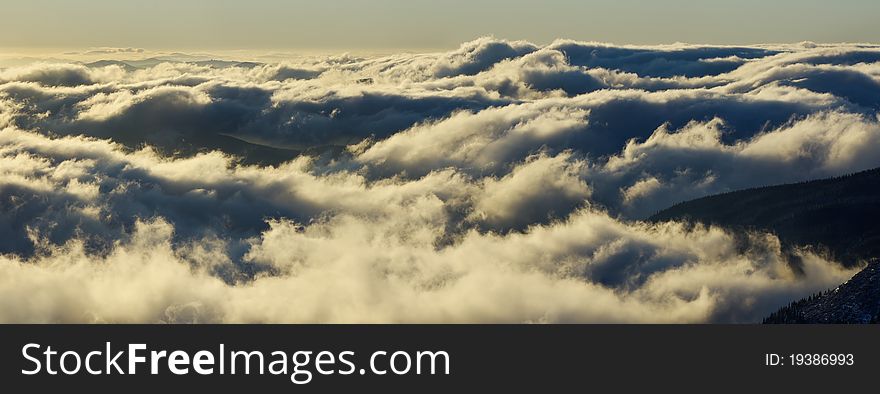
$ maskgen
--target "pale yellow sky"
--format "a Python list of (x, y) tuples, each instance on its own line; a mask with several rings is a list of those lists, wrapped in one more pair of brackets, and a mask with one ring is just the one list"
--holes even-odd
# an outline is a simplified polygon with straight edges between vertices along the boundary
[(647, 1), (619, 0), (584, 1), (564, 0), (527, 1), (467, 0), (376, 0), (296, 1), (262, 0), (239, 1), (221, 0), (162, 0), (140, 1), (101, 0), (0, 0), (3, 18), (0, 28), (0, 47), (24, 50), (39, 48), (137, 47), (168, 50), (227, 49), (415, 50), (452, 48), (463, 42), (483, 35), (545, 43), (561, 37), (581, 40), (648, 44), (680, 42), (730, 44), (812, 41), (825, 42), (880, 42), (880, 30), (876, 26), (876, 18), (880, 13), (880, 2), (873, 0), (843, 0), (839, 1), (795, 0), (761, 1), (679, 0)]

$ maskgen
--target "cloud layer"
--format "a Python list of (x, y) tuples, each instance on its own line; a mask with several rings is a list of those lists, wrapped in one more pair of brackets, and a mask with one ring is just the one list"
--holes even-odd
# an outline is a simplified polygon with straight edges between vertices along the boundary
[[(560, 40), (545, 46), (482, 37), (451, 52), (364, 57), (347, 55), (303, 57), (279, 63), (192, 60), (186, 57), (81, 63), (42, 62), (0, 70), (0, 321), (404, 322), (754, 322), (786, 302), (845, 281), (854, 272), (805, 250), (783, 251), (775, 237), (767, 234), (732, 234), (720, 228), (693, 228), (680, 223), (646, 224), (638, 220), (680, 201), (729, 190), (838, 175), (879, 166), (880, 49), (871, 46), (817, 45), (734, 47), (689, 46), (634, 47)], [(140, 54), (144, 51), (100, 49), (110, 54)]]

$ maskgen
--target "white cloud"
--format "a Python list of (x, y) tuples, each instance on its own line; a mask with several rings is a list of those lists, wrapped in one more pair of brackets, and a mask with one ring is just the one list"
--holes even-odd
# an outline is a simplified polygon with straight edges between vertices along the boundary
[[(674, 203), (728, 190), (839, 175), (880, 165), (874, 146), (880, 145), (880, 53), (876, 48), (812, 45), (735, 47), (689, 46), (636, 47), (560, 40), (546, 46), (485, 37), (450, 52), (363, 57), (349, 55), (300, 57), (269, 64), (187, 63), (168, 60), (94, 67), (70, 63), (39, 63), (0, 70), (0, 303), (0, 321), (432, 322), (753, 322), (791, 300), (838, 284), (854, 273), (803, 250), (795, 271), (775, 237), (758, 233), (733, 235), (720, 228), (690, 228), (677, 222), (651, 225), (635, 221)], [(99, 49), (120, 59), (136, 50)]]

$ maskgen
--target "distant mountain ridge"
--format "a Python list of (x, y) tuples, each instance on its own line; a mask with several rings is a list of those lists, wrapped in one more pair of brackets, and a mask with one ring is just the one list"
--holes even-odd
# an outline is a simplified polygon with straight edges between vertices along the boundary
[(764, 319), (764, 323), (877, 323), (880, 318), (880, 256), (880, 168), (835, 178), (756, 188), (715, 195), (677, 204), (654, 215), (648, 220), (655, 221), (678, 220), (720, 226), (734, 231), (753, 230), (767, 231), (776, 234), (786, 248), (809, 245), (825, 251), (846, 266), (858, 266), (868, 260), (869, 264), (849, 281), (834, 289), (793, 302)]
[(749, 229), (768, 231), (777, 235), (785, 245), (813, 245), (829, 251), (833, 257), (846, 266), (855, 266), (862, 260), (880, 256), (880, 168), (838, 177), (798, 183), (741, 190), (702, 198), (677, 204), (650, 217), (649, 221), (687, 220), (693, 222), (716, 225), (736, 230)]

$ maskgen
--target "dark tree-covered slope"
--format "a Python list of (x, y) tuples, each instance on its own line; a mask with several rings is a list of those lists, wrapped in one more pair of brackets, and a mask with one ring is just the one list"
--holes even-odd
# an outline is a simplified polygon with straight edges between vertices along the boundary
[(662, 211), (652, 217), (652, 221), (681, 220), (721, 226), (733, 230), (760, 230), (775, 233), (786, 246), (811, 245), (828, 251), (832, 256), (845, 265), (852, 266), (869, 261), (867, 266), (850, 280), (836, 288), (793, 302), (764, 319), (764, 323), (877, 323), (880, 318), (880, 256), (880, 168), (841, 177), (800, 183), (742, 190), (681, 203)]
[(651, 221), (684, 220), (717, 225), (735, 230), (750, 229), (768, 231), (777, 235), (784, 244), (821, 246), (829, 251), (835, 259), (848, 266), (856, 265), (861, 261), (880, 255), (880, 168), (841, 177), (807, 182), (750, 189), (711, 196), (678, 204), (662, 211), (651, 217)]

